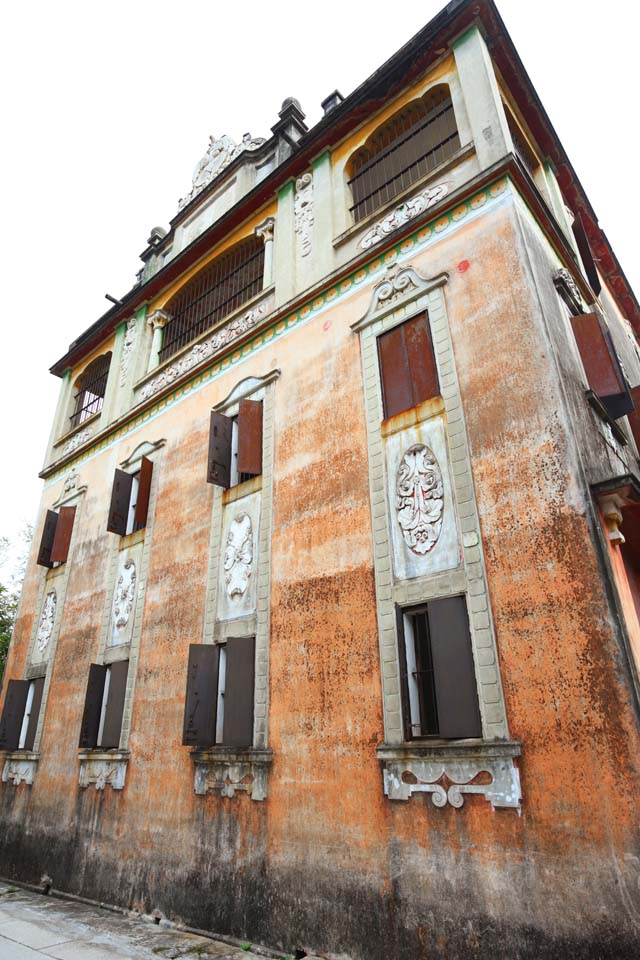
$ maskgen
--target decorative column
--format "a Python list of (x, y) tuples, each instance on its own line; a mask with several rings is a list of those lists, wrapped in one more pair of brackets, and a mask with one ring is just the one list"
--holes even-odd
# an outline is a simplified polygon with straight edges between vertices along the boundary
[(151, 372), (159, 363), (159, 355), (162, 345), (162, 331), (165, 325), (171, 318), (165, 311), (160, 309), (155, 311), (147, 318), (147, 322), (151, 327), (153, 331), (153, 336), (147, 372)]
[(605, 523), (608, 539), (614, 544), (622, 545), (626, 541), (620, 529), (623, 519), (622, 511), (623, 501), (619, 496), (614, 493), (601, 499), (600, 504)]
[(273, 252), (274, 230), (275, 222), (274, 218), (269, 217), (262, 223), (255, 228), (255, 234), (263, 239), (265, 248), (263, 288), (266, 288), (272, 284), (273, 280)]

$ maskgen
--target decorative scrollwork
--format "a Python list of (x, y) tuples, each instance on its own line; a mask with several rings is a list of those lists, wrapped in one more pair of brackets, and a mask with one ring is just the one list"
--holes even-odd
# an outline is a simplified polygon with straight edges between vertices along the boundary
[(242, 597), (246, 590), (252, 573), (253, 553), (253, 530), (250, 516), (244, 512), (239, 514), (232, 522), (228, 534), (224, 559), (225, 578), (227, 594), (231, 599), (235, 596)]
[(448, 186), (445, 182), (428, 188), (401, 204), (372, 227), (361, 239), (359, 245), (364, 250), (368, 249), (380, 242), (393, 231), (440, 201), (448, 193)]
[(36, 639), (36, 644), (39, 654), (43, 654), (52, 636), (57, 603), (57, 596), (55, 590), (48, 593), (45, 599), (42, 611)]
[(404, 453), (398, 469), (396, 481), (396, 508), (398, 522), (405, 542), (411, 551), (419, 555), (425, 555), (433, 549), (438, 540), (442, 526), (444, 503), (444, 491), (441, 471), (434, 454), (428, 447), (422, 444), (415, 444)]
[(127, 559), (118, 579), (114, 596), (113, 613), (115, 628), (121, 630), (127, 626), (134, 604), (137, 579), (136, 567), (133, 559)]
[(305, 258), (312, 250), (311, 232), (314, 222), (313, 195), (313, 177), (312, 173), (306, 173), (296, 181), (296, 190), (294, 204), (295, 231), (299, 239), (300, 255)]

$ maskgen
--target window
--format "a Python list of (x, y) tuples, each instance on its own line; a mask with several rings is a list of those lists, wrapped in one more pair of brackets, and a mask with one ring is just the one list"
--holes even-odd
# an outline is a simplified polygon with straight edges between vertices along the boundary
[(128, 659), (108, 665), (91, 664), (90, 668), (79, 742), (79, 747), (89, 749), (97, 748), (112, 749), (119, 748), (129, 663)]
[(111, 352), (97, 358), (90, 364), (76, 381), (76, 391), (73, 402), (74, 406), (70, 419), (72, 428), (77, 426), (101, 410), (104, 402), (111, 359)]
[(349, 166), (353, 205), (351, 209), (355, 222), (359, 222), (456, 153), (461, 145), (448, 86), (440, 86), (431, 90), (420, 99), (413, 101), (375, 131), (362, 147), (352, 156)]
[(633, 401), (612, 340), (611, 335), (605, 324), (596, 313), (573, 315), (570, 320), (589, 386), (598, 397), (612, 419), (618, 419), (633, 411)]
[(428, 315), (426, 312), (393, 328), (378, 338), (378, 352), (382, 387), (384, 418), (387, 419), (395, 415), (439, 394), (439, 384), (429, 327)]
[(128, 473), (116, 468), (107, 524), (107, 530), (123, 536), (146, 527), (153, 469), (153, 463), (149, 458), (142, 456), (140, 470), (135, 473)]
[(59, 512), (47, 510), (44, 526), (37, 559), (37, 564), (50, 568), (60, 565), (67, 560), (75, 516), (76, 507), (61, 507)]
[(226, 489), (262, 473), (262, 436), (263, 402), (246, 399), (240, 399), (237, 418), (229, 417), (215, 411), (211, 412), (209, 443), (207, 482), (220, 486)]
[(255, 651), (255, 637), (250, 637), (227, 638), (225, 644), (195, 644), (190, 646), (183, 732), (183, 744), (197, 748), (207, 748), (217, 745), (233, 747), (251, 747), (253, 742)]
[(581, 215), (579, 212), (574, 218), (572, 225), (572, 229), (577, 246), (581, 257), (585, 272), (593, 291), (597, 296), (601, 290), (601, 284), (597, 269)]
[(20, 750), (33, 751), (35, 737), (39, 716), (44, 685), (44, 677), (31, 680), (9, 680), (4, 708), (0, 722), (0, 749), (9, 751)]
[(534, 181), (536, 170), (539, 166), (539, 162), (526, 137), (514, 117), (508, 105), (503, 101), (507, 123), (513, 144), (515, 153), (522, 163)]
[(407, 740), (428, 737), (450, 739), (482, 737), (482, 730), (465, 597), (458, 596), (431, 601), (423, 606), (407, 609), (397, 608), (398, 636), (405, 736)]
[(163, 344), (159, 356), (160, 363), (174, 354), (190, 341), (206, 331), (261, 291), (263, 286), (264, 266), (264, 243), (262, 238), (254, 236), (242, 241), (203, 269), (178, 292), (165, 308), (172, 318), (163, 331)]

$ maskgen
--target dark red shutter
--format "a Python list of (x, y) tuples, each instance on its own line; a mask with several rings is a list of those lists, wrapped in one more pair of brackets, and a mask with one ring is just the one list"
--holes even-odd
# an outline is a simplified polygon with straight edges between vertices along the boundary
[(219, 656), (220, 649), (218, 645), (192, 644), (189, 649), (189, 657), (183, 732), (183, 745), (206, 748), (212, 746), (215, 742), (218, 690)]
[(431, 338), (428, 316), (426, 312), (402, 324), (400, 328), (404, 336), (408, 367), (412, 388), (414, 406), (439, 394), (439, 382)]
[(406, 654), (404, 627), (404, 614), (401, 607), (395, 606), (396, 616), (398, 647), (402, 715), (404, 736), (405, 740), (410, 740), (413, 736), (411, 724), (407, 661)]
[(621, 417), (633, 410), (633, 403), (609, 332), (595, 312), (571, 317), (571, 324), (590, 388), (596, 393), (613, 419)]
[(594, 292), (597, 294), (601, 291), (601, 285), (597, 270), (583, 223), (579, 213), (573, 222), (572, 228), (574, 235), (587, 276)]
[(58, 519), (58, 515), (55, 511), (47, 510), (37, 560), (37, 564), (52, 568), (51, 552), (53, 545)]
[(97, 743), (106, 672), (106, 666), (91, 663), (90, 667), (79, 741), (79, 748), (94, 748)]
[(33, 696), (31, 708), (24, 747), (28, 752), (33, 750), (40, 711), (45, 679), (43, 676), (32, 681), (34, 686)]
[(439, 733), (442, 738), (470, 738), (482, 736), (482, 730), (466, 603), (464, 597), (450, 597), (428, 602), (428, 614), (436, 692)]
[(226, 646), (226, 661), (224, 703), (223, 745), (242, 747), (253, 746), (254, 693), (255, 659), (255, 637), (243, 637), (241, 638), (228, 638)]
[(230, 484), (231, 452), (233, 423), (232, 419), (216, 412), (211, 412), (208, 458), (207, 482), (220, 486), (226, 489)]
[(134, 521), (135, 529), (141, 529), (146, 527), (149, 502), (153, 469), (153, 462), (146, 457), (142, 458), (139, 480), (136, 507), (135, 505)]
[(63, 563), (67, 560), (74, 522), (76, 507), (61, 507), (59, 513), (54, 539), (51, 550), (51, 561)]
[(405, 346), (401, 327), (396, 327), (378, 338), (378, 347), (383, 399), (384, 419), (389, 418), (407, 409), (411, 408), (414, 404)]
[(255, 401), (243, 398), (239, 403), (238, 424), (238, 454), (237, 465), (239, 474), (249, 474), (253, 476), (259, 476), (262, 472), (262, 445), (263, 405), (262, 401)]
[(8, 680), (7, 689), (3, 711), (0, 721), (0, 750), (12, 751), (17, 749), (26, 705), (29, 687), (29, 681), (21, 680)]
[(133, 479), (132, 475), (116, 468), (108, 519), (107, 530), (122, 536), (126, 534)]
[(128, 672), (129, 660), (113, 662), (110, 667), (110, 677), (102, 736), (100, 747), (104, 749), (118, 748), (119, 746)]

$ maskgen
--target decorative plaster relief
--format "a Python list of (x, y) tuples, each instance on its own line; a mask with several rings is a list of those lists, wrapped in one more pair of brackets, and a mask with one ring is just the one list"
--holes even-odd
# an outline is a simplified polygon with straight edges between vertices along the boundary
[(112, 604), (111, 617), (111, 627), (108, 639), (108, 646), (114, 646), (130, 642), (132, 632), (137, 590), (139, 561), (142, 548), (142, 544), (137, 544), (127, 550), (121, 551), (118, 560), (118, 568)]
[(42, 610), (41, 616), (36, 638), (36, 643), (37, 649), (40, 654), (44, 653), (49, 642), (52, 634), (55, 618), (57, 599), (56, 591), (54, 590), (47, 593)]
[(18, 786), (22, 782), (32, 786), (34, 781), (37, 768), (37, 757), (23, 758), (25, 757), (7, 757), (5, 761), (2, 774), (2, 782), (6, 783), (11, 782), (14, 786)]
[(227, 539), (224, 560), (225, 577), (227, 594), (232, 600), (234, 596), (242, 597), (246, 590), (252, 573), (253, 553), (253, 533), (251, 519), (247, 513), (242, 512), (235, 517), (231, 524)]
[(297, 180), (294, 204), (295, 231), (298, 236), (301, 258), (306, 256), (312, 251), (311, 233), (314, 222), (313, 201), (313, 174), (308, 172)]
[(194, 790), (197, 795), (203, 796), (210, 792), (222, 797), (233, 798), (237, 792), (246, 792), (252, 800), (261, 801), (267, 798), (267, 773), (271, 758), (271, 750), (260, 751), (252, 750), (250, 756), (244, 757), (242, 755), (217, 758), (213, 755), (208, 756), (201, 753), (194, 755), (195, 765)]
[(165, 368), (162, 372), (144, 385), (140, 393), (140, 399), (145, 400), (164, 388), (221, 349), (240, 337), (266, 317), (273, 307), (273, 297), (270, 298), (247, 312), (242, 316), (236, 318), (201, 342), (193, 346), (189, 352), (178, 361)]
[(92, 431), (89, 427), (77, 433), (66, 442), (63, 448), (62, 455), (65, 456), (73, 452), (88, 440), (92, 435)]
[(195, 169), (192, 182), (192, 188), (188, 195), (179, 201), (178, 209), (181, 210), (225, 169), (235, 158), (245, 151), (254, 151), (267, 141), (263, 138), (252, 138), (250, 133), (245, 133), (241, 143), (237, 144), (227, 135), (217, 138), (211, 135), (209, 139), (209, 146), (206, 153)]
[[(412, 794), (423, 792), (431, 793), (434, 806), (441, 808), (448, 804), (459, 809), (464, 805), (464, 794), (481, 794), (494, 808), (501, 807), (520, 809), (521, 794), (519, 772), (512, 759), (495, 757), (479, 757), (471, 759), (413, 758), (406, 760), (385, 760), (383, 765), (384, 793), (391, 800), (409, 800)], [(482, 774), (488, 774), (491, 778), (490, 783), (474, 782)]]
[(84, 788), (94, 784), (96, 790), (104, 790), (107, 783), (115, 790), (122, 790), (125, 784), (126, 772), (128, 758), (121, 754), (113, 757), (80, 757), (79, 785)]
[(120, 366), (120, 385), (124, 387), (128, 372), (130, 359), (135, 340), (136, 322), (136, 317), (131, 317), (127, 322), (122, 350)]
[(73, 470), (66, 478), (64, 482), (63, 491), (63, 495), (71, 492), (77, 489), (78, 481), (80, 476)]
[(401, 204), (372, 227), (362, 238), (359, 243), (360, 248), (366, 250), (380, 242), (395, 230), (437, 203), (447, 194), (449, 188), (447, 182), (428, 188)]
[(442, 475), (437, 461), (431, 450), (423, 444), (414, 444), (404, 453), (397, 472), (395, 505), (397, 513), (397, 519), (404, 539), (408, 547), (416, 554), (423, 555), (432, 550), (439, 538), (442, 522), (444, 499)]

